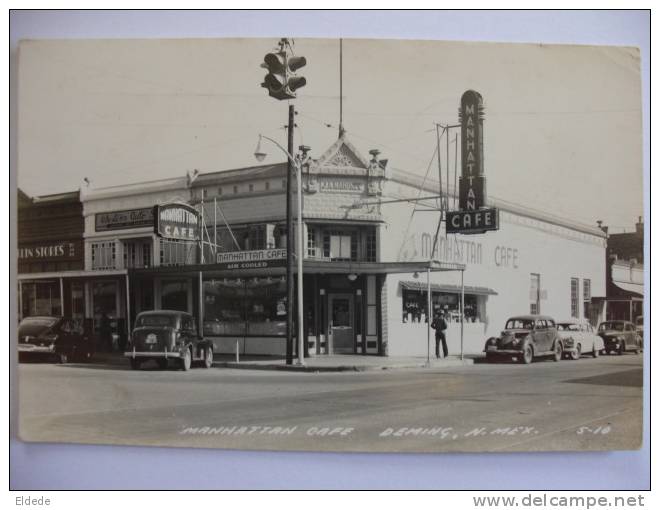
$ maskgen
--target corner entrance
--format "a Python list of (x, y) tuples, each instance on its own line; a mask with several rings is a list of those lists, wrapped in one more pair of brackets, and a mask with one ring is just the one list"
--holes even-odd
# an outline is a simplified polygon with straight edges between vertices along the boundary
[(355, 343), (354, 312), (354, 298), (352, 294), (330, 294), (328, 297), (328, 336), (329, 344), (328, 353), (335, 354), (343, 353), (352, 354), (356, 352)]

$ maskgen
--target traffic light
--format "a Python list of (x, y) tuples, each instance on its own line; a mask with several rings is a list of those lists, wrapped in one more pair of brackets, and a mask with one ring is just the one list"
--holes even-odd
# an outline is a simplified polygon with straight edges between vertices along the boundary
[(302, 87), (307, 83), (304, 77), (295, 75), (295, 71), (306, 65), (306, 59), (302, 56), (289, 56), (283, 49), (282, 51), (265, 54), (264, 61), (261, 66), (267, 69), (268, 73), (265, 77), (261, 86), (268, 89), (270, 96), (279, 100), (288, 99), (292, 99), (296, 97), (296, 90)]

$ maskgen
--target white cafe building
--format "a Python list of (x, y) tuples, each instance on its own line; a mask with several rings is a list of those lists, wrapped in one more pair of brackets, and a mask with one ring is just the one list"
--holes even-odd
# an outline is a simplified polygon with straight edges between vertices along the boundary
[[(414, 202), (417, 197), (438, 195), (438, 183), (407, 172), (388, 169), (385, 162), (363, 157), (344, 134), (322, 155), (303, 168), (304, 259), (303, 263), (305, 347), (310, 355), (349, 353), (398, 356), (427, 354), (427, 270), (430, 260), (438, 261), (429, 275), (433, 308), (446, 310), (451, 320), (447, 336), (450, 355), (461, 352), (461, 280), (464, 288), (463, 349), (466, 354), (480, 353), (487, 338), (500, 332), (508, 316), (540, 312), (558, 320), (585, 316), (595, 323), (603, 316), (605, 303), (592, 298), (605, 296), (606, 234), (599, 229), (490, 197), (487, 204), (500, 210), (500, 230), (476, 235), (445, 234), (444, 226), (440, 229), (435, 253), (431, 253), (439, 216), (434, 199)], [(100, 306), (112, 307), (114, 315), (129, 318), (128, 329), (139, 311), (153, 309), (180, 309), (195, 315), (218, 352), (249, 354), (285, 354), (286, 288), (284, 264), (233, 266), (218, 262), (226, 252), (270, 250), (280, 254), (286, 246), (286, 163), (201, 174), (191, 178), (173, 179), (91, 190), (81, 195), (85, 225), (85, 269), (98, 272), (103, 295), (90, 313), (101, 314)], [(198, 242), (166, 239), (154, 233), (153, 205), (185, 202), (200, 211), (203, 250)]]

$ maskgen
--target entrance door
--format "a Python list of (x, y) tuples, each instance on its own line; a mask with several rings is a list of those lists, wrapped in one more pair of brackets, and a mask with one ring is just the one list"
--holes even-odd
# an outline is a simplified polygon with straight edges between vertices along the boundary
[(328, 314), (329, 322), (328, 326), (329, 342), (328, 353), (355, 353), (354, 319), (353, 314), (354, 307), (353, 302), (353, 295), (349, 294), (330, 294), (328, 300)]

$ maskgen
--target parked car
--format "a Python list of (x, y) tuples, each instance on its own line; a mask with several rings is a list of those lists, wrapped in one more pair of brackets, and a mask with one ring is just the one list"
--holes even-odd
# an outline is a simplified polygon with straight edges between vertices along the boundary
[(644, 323), (643, 316), (640, 316), (636, 317), (635, 322), (636, 331), (641, 340), (641, 346), (643, 349), (644, 333)]
[(634, 326), (631, 322), (622, 320), (603, 321), (598, 328), (598, 333), (604, 341), (606, 354), (617, 352), (620, 355), (627, 351), (633, 351), (637, 353), (641, 352), (642, 342)]
[(588, 353), (596, 359), (604, 348), (604, 343), (601, 337), (596, 334), (592, 325), (585, 319), (571, 319), (565, 321), (557, 322), (558, 336), (562, 339), (565, 357), (569, 357), (574, 360), (579, 359), (582, 354)]
[(484, 350), (488, 361), (492, 361), (503, 356), (515, 358), (521, 363), (530, 364), (535, 357), (550, 356), (556, 361), (561, 360), (563, 352), (563, 343), (557, 332), (555, 322), (551, 317), (538, 315), (525, 315), (508, 319), (504, 329), (499, 337), (492, 337), (487, 340)]
[(181, 311), (163, 310), (141, 312), (136, 318), (135, 326), (132, 332), (130, 349), (125, 352), (125, 356), (129, 358), (132, 369), (139, 369), (144, 361), (155, 360), (161, 368), (167, 368), (170, 360), (175, 360), (181, 370), (189, 370), (195, 361), (200, 361), (204, 367), (211, 368), (213, 361), (213, 343), (209, 340), (205, 340), (202, 335), (198, 333), (195, 320), (190, 314)]
[(82, 362), (89, 361), (94, 353), (94, 343), (91, 337), (85, 330), (83, 321), (65, 317), (51, 316), (35, 316), (24, 318), (20, 323), (18, 329), (18, 344), (17, 349), (19, 356), (19, 360), (24, 359), (29, 356), (47, 357), (55, 359), (61, 363), (65, 363), (69, 361), (78, 361)]

